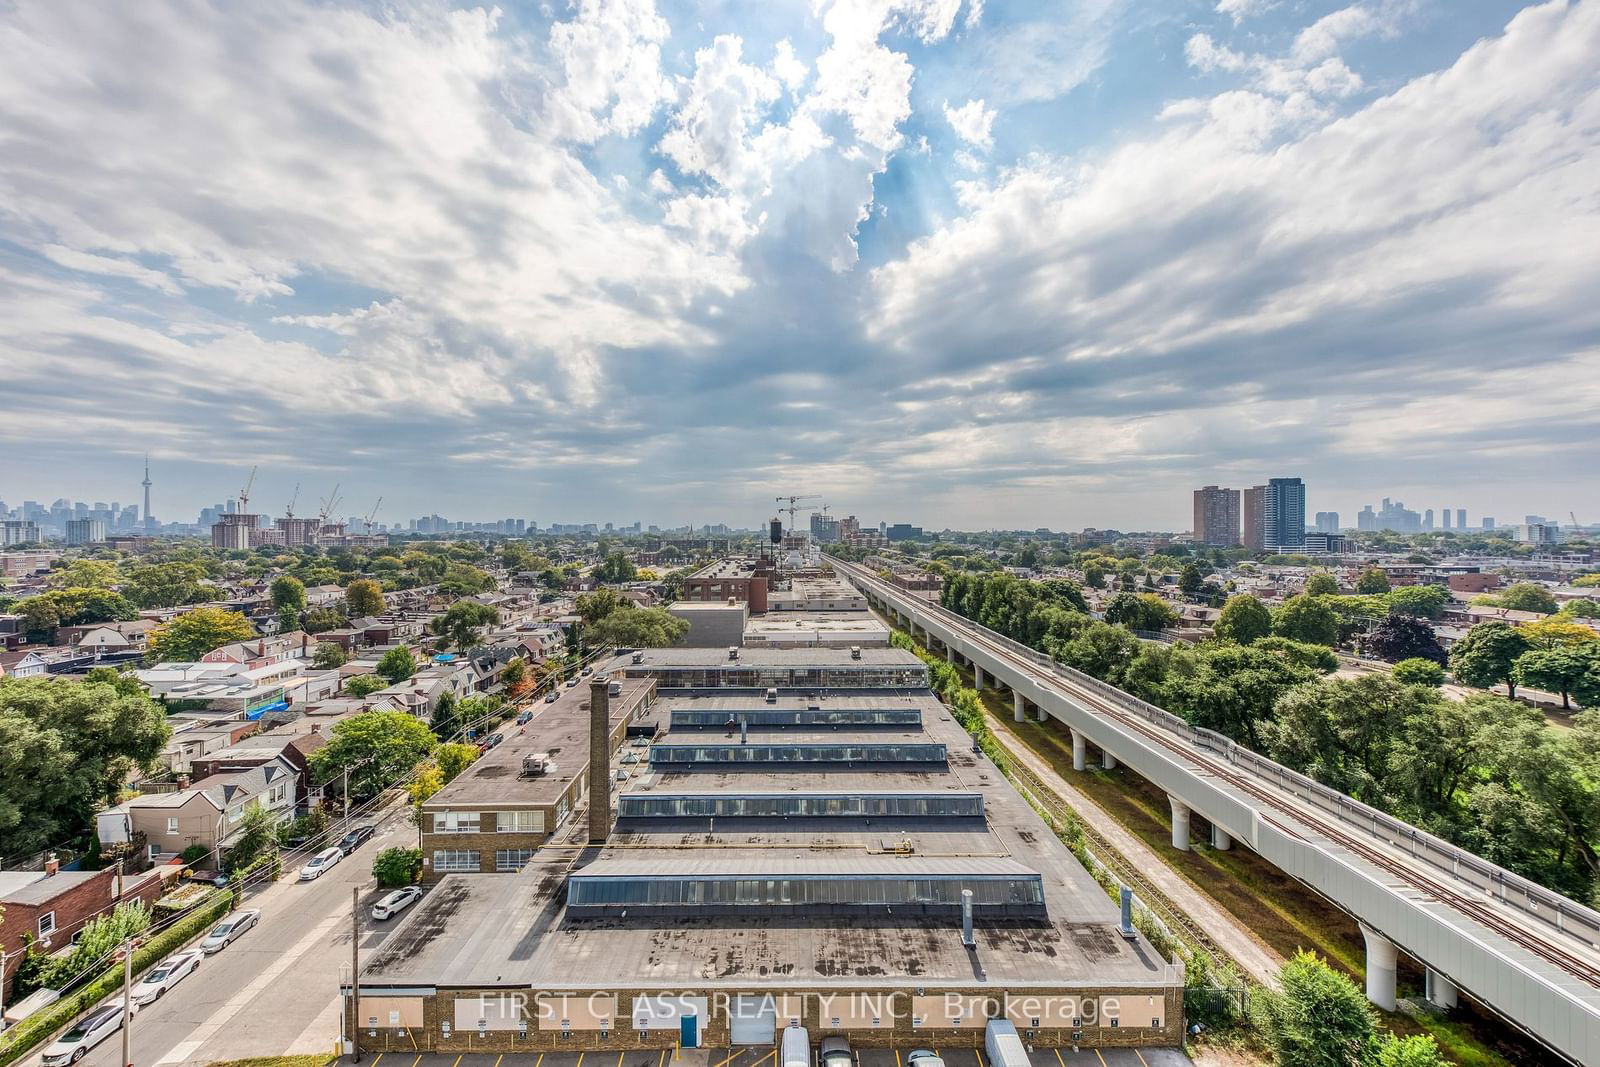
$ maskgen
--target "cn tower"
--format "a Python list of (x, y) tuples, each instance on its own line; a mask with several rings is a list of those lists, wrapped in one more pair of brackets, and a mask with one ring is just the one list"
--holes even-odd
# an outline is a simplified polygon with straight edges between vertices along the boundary
[(142, 483), (144, 493), (142, 518), (144, 527), (148, 530), (152, 526), (150, 490), (152, 485), (149, 473), (148, 458), (147, 452), (145, 458), (144, 477)]

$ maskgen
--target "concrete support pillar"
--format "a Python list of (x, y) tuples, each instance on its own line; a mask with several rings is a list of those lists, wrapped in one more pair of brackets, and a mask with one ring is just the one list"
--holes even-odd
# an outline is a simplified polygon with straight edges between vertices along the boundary
[(1116, 757), (1108, 750), (1102, 749), (1102, 765), (1103, 769), (1110, 770), (1115, 769), (1118, 765)]
[(1035, 705), (1037, 716), (1037, 721), (1041, 723), (1047, 722), (1051, 719), (1043, 705)]
[(1013, 690), (1014, 706), (1014, 721), (1018, 723), (1022, 723), (1026, 722), (1026, 713), (1027, 701), (1020, 692)]
[(1191, 809), (1183, 802), (1169, 793), (1168, 797), (1172, 823), (1171, 840), (1174, 848), (1183, 851), (1190, 851), (1190, 823)]
[(1076, 730), (1071, 730), (1073, 758), (1073, 769), (1080, 772), (1086, 770), (1087, 754), (1087, 747), (1086, 738)]
[(1217, 824), (1213, 823), (1211, 829), (1211, 845), (1213, 849), (1223, 851), (1231, 849), (1233, 841), (1230, 834)]
[(1430, 968), (1426, 972), (1426, 991), (1428, 1000), (1441, 1009), (1447, 1011), (1457, 1007), (1458, 993), (1456, 985), (1451, 981)]
[(975, 663), (973, 664), (974, 679), (974, 689), (981, 692), (985, 687), (984, 681), (985, 677), (984, 672), (982, 667)]
[(945, 650), (947, 663), (955, 664), (958, 658), (953, 646), (947, 644)]
[(1386, 1011), (1395, 1011), (1397, 999), (1396, 986), (1397, 950), (1394, 944), (1378, 933), (1363, 925), (1361, 929), (1365, 941), (1366, 957), (1365, 969), (1366, 979), (1366, 995), (1373, 1004)]

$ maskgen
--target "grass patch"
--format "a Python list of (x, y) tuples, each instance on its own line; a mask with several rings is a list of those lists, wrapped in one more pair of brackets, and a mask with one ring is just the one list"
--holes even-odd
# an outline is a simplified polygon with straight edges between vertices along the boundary
[(207, 1067), (323, 1067), (334, 1062), (336, 1057), (328, 1053), (256, 1057), (223, 1061), (213, 1061)]

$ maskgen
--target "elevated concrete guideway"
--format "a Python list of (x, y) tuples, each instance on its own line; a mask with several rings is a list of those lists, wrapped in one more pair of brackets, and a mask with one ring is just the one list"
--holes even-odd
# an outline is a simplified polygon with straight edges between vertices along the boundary
[(1243, 844), (1309, 885), (1357, 919), (1368, 943), (1367, 995), (1381, 1007), (1394, 1008), (1397, 950), (1427, 966), (1429, 996), (1442, 1007), (1454, 1005), (1457, 989), (1466, 992), (1573, 1063), (1600, 1065), (1600, 914), (1207, 731), (889, 584), (857, 565), (830, 560), (878, 608), (894, 616), (954, 662), (971, 663), (978, 686), (1011, 689), (1018, 717), (1031, 710), (1064, 723), (1072, 732), (1075, 769), (1084, 769), (1092, 744), (1108, 767), (1118, 761), (1167, 791), (1173, 814), (1173, 843), (1186, 849), (1190, 814), (1199, 812), (1213, 828), (1213, 847)]

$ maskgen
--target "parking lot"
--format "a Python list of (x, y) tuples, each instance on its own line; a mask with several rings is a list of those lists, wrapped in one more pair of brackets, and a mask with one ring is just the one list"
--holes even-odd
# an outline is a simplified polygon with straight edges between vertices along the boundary
[[(443, 1054), (386, 1053), (362, 1057), (362, 1067), (778, 1067), (772, 1046), (758, 1046), (733, 1049), (651, 1050), (569, 1053)], [(1036, 1049), (1031, 1053), (1032, 1067), (1190, 1067), (1190, 1059), (1177, 1049), (1108, 1049), (1104, 1050)], [(862, 1049), (857, 1052), (859, 1067), (904, 1067), (904, 1055), (912, 1046), (901, 1049)], [(980, 1049), (936, 1049), (948, 1067), (991, 1067)], [(349, 1057), (340, 1060), (340, 1067), (349, 1067)]]

